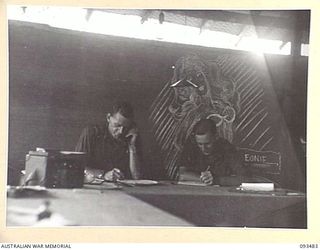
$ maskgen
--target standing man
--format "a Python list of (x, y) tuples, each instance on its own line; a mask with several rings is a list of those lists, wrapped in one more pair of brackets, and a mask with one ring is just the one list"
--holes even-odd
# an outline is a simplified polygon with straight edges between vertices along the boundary
[(85, 172), (85, 182), (90, 182), (97, 178), (104, 179), (108, 181), (116, 181), (123, 178), (130, 179), (141, 179), (141, 168), (140, 164), (141, 160), (140, 155), (140, 148), (137, 128), (133, 120), (134, 116), (133, 107), (128, 103), (124, 102), (120, 102), (113, 105), (112, 112), (107, 114), (106, 119), (106, 123), (102, 126), (89, 126), (83, 130), (76, 146), (75, 150), (78, 151), (87, 153), (87, 166)]
[(191, 137), (185, 145), (179, 161), (180, 180), (187, 180), (200, 181), (208, 185), (216, 184), (217, 185), (236, 186), (241, 184), (242, 169), (237, 152), (236, 147), (228, 142), (228, 141), (218, 136), (215, 122), (210, 119), (203, 119), (195, 124)]

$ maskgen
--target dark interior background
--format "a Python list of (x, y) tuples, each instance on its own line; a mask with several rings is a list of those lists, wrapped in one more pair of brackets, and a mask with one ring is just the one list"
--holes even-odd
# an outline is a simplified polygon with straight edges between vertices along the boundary
[[(172, 67), (178, 58), (192, 52), (208, 57), (212, 54), (223, 53), (239, 54), (249, 52), (243, 52), (142, 40), (123, 38), (79, 32), (54, 28), (44, 25), (27, 23), (16, 21), (9, 21), (9, 113), (8, 184), (13, 185), (18, 183), (20, 172), (24, 167), (26, 153), (38, 147), (73, 150), (82, 129), (88, 124), (105, 122), (105, 116), (114, 101), (121, 99), (131, 102), (136, 112), (136, 119), (142, 136), (144, 156), (144, 166), (149, 178), (164, 179), (164, 173), (161, 160), (157, 155), (157, 148), (154, 143), (150, 124), (148, 120), (149, 109), (151, 104), (165, 84), (172, 76)], [(291, 135), (300, 163), (301, 170), (305, 179), (305, 159), (299, 138), (305, 138), (306, 97), (308, 57), (265, 55), (267, 65), (284, 119)]]

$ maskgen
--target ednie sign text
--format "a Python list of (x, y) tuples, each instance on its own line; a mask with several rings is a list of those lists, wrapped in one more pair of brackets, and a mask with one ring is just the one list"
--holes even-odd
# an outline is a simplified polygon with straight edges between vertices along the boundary
[(275, 152), (271, 151), (258, 151), (250, 149), (242, 148), (240, 149), (239, 149), (242, 159), (243, 164), (247, 167), (252, 170), (254, 169), (271, 173), (275, 173), (276, 174), (280, 173), (281, 167), (281, 157), (280, 153)]

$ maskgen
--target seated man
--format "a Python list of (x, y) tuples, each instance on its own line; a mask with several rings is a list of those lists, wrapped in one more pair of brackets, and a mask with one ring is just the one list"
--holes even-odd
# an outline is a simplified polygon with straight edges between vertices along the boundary
[(180, 180), (189, 180), (200, 181), (208, 185), (222, 185), (231, 186), (240, 185), (241, 183), (242, 168), (238, 156), (236, 148), (226, 140), (218, 136), (215, 122), (210, 119), (203, 119), (195, 124), (191, 137), (185, 145), (179, 161)]
[(140, 159), (140, 151), (138, 137), (138, 131), (133, 120), (134, 116), (133, 109), (130, 104), (124, 102), (122, 103), (118, 103), (113, 106), (112, 112), (107, 114), (106, 123), (102, 126), (89, 126), (83, 130), (75, 149), (76, 151), (85, 152), (87, 153), (87, 166), (85, 172), (85, 182), (91, 182), (96, 178), (100, 178), (109, 181), (116, 181), (123, 178), (130, 179), (137, 179), (141, 178)]

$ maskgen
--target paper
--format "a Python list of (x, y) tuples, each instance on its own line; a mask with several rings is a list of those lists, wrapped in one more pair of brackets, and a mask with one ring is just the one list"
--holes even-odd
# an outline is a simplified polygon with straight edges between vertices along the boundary
[(181, 185), (185, 185), (198, 186), (207, 186), (206, 184), (198, 181), (178, 181), (177, 184)]
[(69, 155), (73, 154), (80, 155), (85, 155), (86, 153), (85, 152), (81, 152), (69, 151), (60, 151), (61, 154)]
[(87, 189), (96, 190), (108, 190), (121, 189), (121, 185), (120, 187), (117, 183), (109, 183), (105, 182), (100, 185), (94, 184), (95, 185), (89, 184), (85, 184), (83, 187), (83, 189), (73, 189), (77, 191), (75, 192), (81, 192), (81, 190), (89, 190)]
[(158, 182), (153, 180), (118, 180), (118, 183), (122, 184), (131, 185), (154, 185), (158, 184)]
[(274, 191), (274, 183), (242, 183), (240, 186), (240, 190), (247, 191)]

